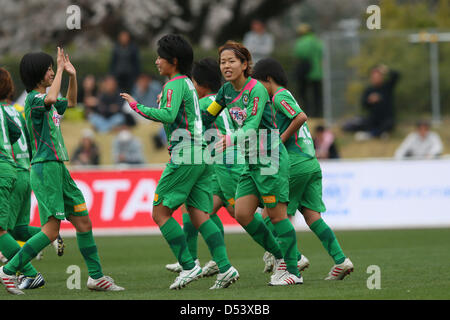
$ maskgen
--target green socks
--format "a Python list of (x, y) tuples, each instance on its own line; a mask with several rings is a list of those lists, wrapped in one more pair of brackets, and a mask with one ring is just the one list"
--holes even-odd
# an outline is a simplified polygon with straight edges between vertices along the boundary
[[(19, 271), (24, 270), (24, 268), (33, 258), (37, 256), (38, 253), (51, 243), (49, 239), (43, 232), (39, 232), (27, 241), (22, 248), (16, 243), (16, 244), (20, 249), (3, 268), (6, 274), (12, 275)], [(9, 234), (8, 236), (15, 242)], [(35, 270), (33, 272), (37, 273)], [(3, 247), (2, 250), (3, 253)]]
[(217, 214), (216, 212), (216, 214), (212, 214), (210, 215), (210, 219), (214, 222), (219, 229), (223, 237), (224, 237), (224, 228), (222, 222)]
[(81, 233), (79, 232), (76, 233), (77, 243), (80, 251), (84, 259), (88, 269), (89, 276), (94, 279), (101, 278), (103, 275), (97, 248), (93, 235), (92, 230), (90, 231)]
[(199, 227), (199, 231), (204, 239), (208, 247), (212, 257), (215, 262), (217, 263), (220, 273), (226, 272), (231, 266), (231, 265), (228, 259), (223, 236), (220, 230), (217, 226), (212, 220), (208, 219)]
[(183, 223), (183, 231), (186, 238), (187, 246), (190, 253), (193, 259), (196, 260), (198, 256), (198, 231), (191, 222), (190, 217), (188, 213), (183, 213), (182, 217)]
[(195, 267), (195, 263), (188, 249), (186, 238), (181, 227), (172, 216), (164, 225), (160, 227), (161, 233), (168, 243), (177, 260), (183, 268), (185, 270), (189, 270)]
[(289, 219), (285, 219), (273, 225), (277, 234), (281, 249), (283, 253), (283, 257), (286, 264), (286, 269), (292, 274), (299, 276), (297, 265), (297, 245), (296, 232)]
[[(264, 222), (269, 230), (271, 231), (275, 238), (277, 238), (279, 241), (278, 236), (278, 235), (273, 224), (272, 223), (270, 219), (270, 217), (266, 217), (265, 219), (264, 217)], [(296, 247), (296, 252), (297, 250), (296, 256), (297, 254), (297, 258), (298, 262), (300, 260), (302, 255), (300, 251), (299, 252), (297, 245)]]
[(311, 224), (310, 228), (316, 235), (320, 240), (330, 256), (334, 259), (335, 264), (339, 264), (343, 262), (346, 257), (344, 254), (334, 233), (331, 229), (325, 222), (321, 217), (320, 219)]
[(9, 231), (13, 238), (17, 240), (26, 242), (27, 241), (33, 236), (41, 231), (41, 228), (24, 225), (20, 226), (18, 226), (14, 228), (15, 229)]
[(277, 241), (273, 235), (266, 226), (260, 214), (255, 213), (254, 218), (248, 225), (243, 227), (247, 232), (253, 239), (255, 241), (267, 251), (273, 254), (277, 260), (283, 258), (283, 255), (281, 249)]

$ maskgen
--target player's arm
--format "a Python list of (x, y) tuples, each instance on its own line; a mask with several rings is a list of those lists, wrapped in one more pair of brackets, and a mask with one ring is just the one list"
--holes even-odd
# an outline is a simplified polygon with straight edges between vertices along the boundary
[(276, 109), (281, 111), (284, 115), (288, 117), (291, 121), (288, 127), (281, 135), (281, 139), (284, 144), (292, 135), (294, 135), (307, 120), (307, 116), (306, 115), (299, 106), (295, 99), (289, 94), (280, 94), (274, 97), (274, 106)]
[(62, 78), (62, 74), (64, 70), (65, 59), (63, 49), (62, 49), (58, 47), (57, 50), (58, 50), (57, 57), (57, 70), (52, 83), (48, 92), (44, 99), (44, 103), (47, 108), (47, 110), (56, 102), (60, 91)]
[(77, 103), (77, 85), (76, 70), (72, 64), (71, 63), (68, 55), (66, 54), (65, 58), (64, 71), (66, 71), (69, 75), (69, 80), (68, 89), (66, 97), (67, 101), (67, 107), (72, 108), (70, 107), (75, 107)]

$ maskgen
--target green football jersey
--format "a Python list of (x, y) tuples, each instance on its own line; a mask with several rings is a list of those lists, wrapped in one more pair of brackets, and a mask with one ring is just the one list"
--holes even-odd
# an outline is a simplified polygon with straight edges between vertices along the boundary
[(30, 152), (29, 145), (30, 141), (29, 136), (26, 125), (25, 120), (22, 114), (17, 111), (15, 107), (10, 105), (4, 107), (7, 113), (14, 121), (21, 130), (21, 136), (13, 145), (14, 158), (16, 163), (16, 166), (20, 169), (29, 170), (30, 166)]
[[(276, 91), (272, 98), (272, 103), (274, 107), (275, 111), (276, 124), (280, 132), (280, 135), (288, 128), (293, 118), (294, 118), (303, 111), (302, 110), (295, 99), (289, 91), (285, 88), (281, 88)], [(286, 148), (289, 153), (293, 153), (304, 156), (307, 158), (315, 158), (315, 152), (314, 143), (309, 130), (307, 123), (305, 122), (294, 135), (293, 135), (284, 143)]]
[(12, 146), (20, 137), (21, 132), (18, 126), (15, 122), (9, 115), (6, 111), (6, 109), (9, 105), (1, 101), (0, 106), (0, 161), (5, 161), (10, 163), (14, 165), (15, 164), (13, 155), (13, 151)]
[[(191, 160), (198, 164), (202, 157), (202, 152), (198, 153), (207, 146), (202, 136), (203, 126), (198, 97), (196, 90), (191, 80), (185, 75), (177, 74), (164, 85), (159, 108), (153, 108), (137, 103), (135, 111), (145, 118), (163, 123), (168, 142), (168, 150), (172, 160), (173, 152), (176, 151), (176, 156), (182, 156), (185, 163), (192, 163)], [(189, 155), (184, 159), (184, 150), (189, 150)]]
[(31, 164), (51, 160), (62, 161), (68, 161), (69, 159), (67, 151), (65, 147), (63, 138), (60, 127), (60, 122), (68, 103), (66, 98), (58, 98), (56, 103), (50, 106), (45, 106), (44, 100), (47, 94), (33, 90), (27, 95), (25, 103), (25, 108), (26, 124), (29, 134), (31, 142), (32, 158)]
[[(216, 103), (228, 112), (233, 122), (234, 132), (231, 136), (231, 139), (234, 144), (244, 141), (238, 146), (244, 150), (245, 157), (251, 155), (251, 149), (258, 151), (258, 159), (265, 155), (270, 157), (272, 148), (279, 147), (280, 143), (279, 135), (273, 136), (273, 130), (277, 129), (275, 123), (275, 114), (272, 108), (267, 90), (257, 79), (248, 78), (243, 88), (240, 92), (236, 91), (230, 82), (225, 83), (221, 88), (216, 96)], [(256, 134), (256, 136), (251, 136), (252, 129)]]

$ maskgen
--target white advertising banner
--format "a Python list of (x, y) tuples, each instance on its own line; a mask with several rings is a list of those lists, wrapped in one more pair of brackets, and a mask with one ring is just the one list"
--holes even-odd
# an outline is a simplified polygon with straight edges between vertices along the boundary
[[(327, 161), (321, 162), (323, 178), (323, 199), (327, 209), (322, 215), (326, 222), (334, 229), (354, 229), (399, 228), (444, 227), (450, 227), (450, 159), (443, 160), (411, 160), (405, 161), (389, 160)], [(306, 226), (301, 215), (296, 214), (296, 228), (305, 230)]]

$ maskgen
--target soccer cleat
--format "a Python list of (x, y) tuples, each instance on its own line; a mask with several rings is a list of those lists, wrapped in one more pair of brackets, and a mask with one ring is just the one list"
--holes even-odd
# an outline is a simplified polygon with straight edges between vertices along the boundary
[(270, 282), (269, 283), (270, 286), (286, 286), (290, 285), (303, 284), (303, 280), (302, 276), (298, 277), (296, 275), (292, 274), (287, 271), (285, 271), (277, 277), (276, 278), (272, 278)]
[(354, 268), (352, 263), (349, 258), (346, 258), (343, 263), (335, 265), (332, 268), (325, 280), (341, 280), (345, 278), (345, 276), (346, 276), (352, 272), (353, 272)]
[(275, 262), (275, 258), (271, 253), (266, 251), (264, 254), (263, 259), (265, 266), (263, 272), (268, 273), (272, 272), (274, 267)]
[(64, 253), (65, 245), (63, 240), (61, 236), (60, 237), (59, 233), (56, 240), (52, 242), (52, 244), (55, 249), (58, 256), (62, 256)]
[(215, 284), (209, 289), (220, 289), (229, 287), (232, 283), (236, 282), (239, 278), (239, 274), (237, 270), (232, 266), (224, 273), (219, 273), (218, 275)]
[(45, 282), (45, 281), (41, 273), (39, 273), (34, 277), (30, 277), (22, 275), (18, 277), (18, 285), (17, 287), (22, 290), (25, 289), (35, 289), (44, 286)]
[(98, 291), (121, 291), (125, 290), (124, 288), (119, 286), (115, 284), (113, 279), (108, 276), (104, 276), (98, 279), (94, 279), (90, 277), (88, 279), (87, 285), (88, 289)]
[(0, 280), (3, 285), (5, 285), (7, 292), (11, 294), (18, 295), (22, 295), (25, 293), (24, 292), (17, 288), (17, 278), (15, 275), (11, 276), (12, 275), (7, 275), (3, 270), (4, 266), (0, 267)]
[(202, 271), (201, 267), (197, 265), (195, 265), (193, 269), (187, 270), (182, 270), (179, 275), (175, 280), (170, 286), (169, 288), (172, 289), (181, 289), (191, 282), (201, 277)]
[[(179, 273), (183, 270), (181, 264), (180, 266), (179, 262), (175, 262), (177, 263), (169, 264), (168, 264), (165, 266), (167, 270), (175, 273)], [(200, 266), (200, 264), (199, 259), (196, 259), (195, 262), (196, 265), (199, 266)]]
[(209, 277), (215, 275), (219, 273), (219, 269), (215, 261), (211, 260), (202, 268), (202, 277)]
[(308, 259), (303, 255), (301, 255), (301, 259), (299, 260), (298, 261), (297, 265), (299, 272), (301, 272), (307, 268), (309, 267), (310, 263)]
[(43, 259), (43, 251), (40, 251), (35, 258), (37, 261), (38, 259), (38, 261)]

